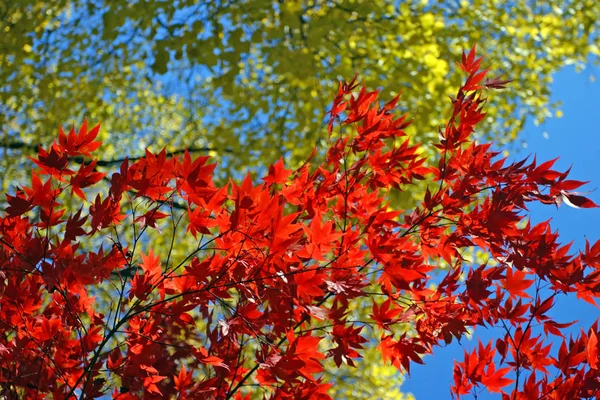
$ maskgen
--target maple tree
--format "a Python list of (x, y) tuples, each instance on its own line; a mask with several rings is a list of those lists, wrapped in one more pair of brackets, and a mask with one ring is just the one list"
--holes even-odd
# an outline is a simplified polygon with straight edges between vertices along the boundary
[[(487, 79), (473, 48), (458, 64), (468, 77), (451, 101), (453, 111), (439, 135), (437, 163), (429, 165), (404, 132), (410, 120), (394, 113), (398, 97), (380, 105), (377, 92), (359, 89), (355, 79), (342, 83), (330, 109), (328, 130), (332, 141), (323, 162), (313, 167), (309, 160), (297, 170), (287, 170), (281, 158), (258, 184), (249, 175), (240, 183), (215, 184), (209, 157), (170, 156), (164, 151), (124, 163), (111, 176), (95, 171), (98, 127), (62, 132), (49, 149), (39, 148), (30, 184), (7, 196), (8, 205), (0, 224), (0, 392), (10, 398), (96, 398), (109, 394), (118, 399), (151, 398), (327, 398), (330, 385), (322, 376), (324, 359), (332, 359), (337, 366), (359, 364), (367, 329), (376, 333), (383, 359), (405, 372), (437, 347), (459, 339), (475, 326), (499, 326), (505, 332), (494, 341), (477, 347), (454, 366), (453, 395), (458, 398), (482, 387), (511, 399), (555, 399), (595, 397), (599, 389), (598, 324), (567, 340), (563, 332), (572, 323), (553, 320), (548, 314), (561, 295), (572, 293), (593, 304), (600, 293), (600, 241), (572, 255), (547, 222), (532, 226), (525, 213), (528, 202), (588, 208), (597, 206), (576, 190), (584, 184), (552, 168), (554, 160), (538, 164), (536, 160), (509, 163), (488, 145), (472, 141), (472, 133), (485, 116), (483, 90), (504, 88), (508, 82), (500, 78)], [(390, 189), (404, 191), (427, 178), (432, 182), (419, 205), (408, 212), (388, 208), (385, 198)], [(159, 253), (152, 246), (152, 232), (185, 230), (192, 249), (184, 255), (169, 249)], [(351, 302), (369, 300), (373, 309), (367, 320), (354, 320), (349, 312)], [(477, 247), (490, 255), (487, 264), (469, 264), (462, 252)], [(77, 212), (67, 211), (75, 201), (83, 204)], [(400, 333), (397, 327), (408, 322), (412, 330)], [(110, 293), (112, 299), (102, 303), (100, 293)], [(74, 169), (72, 159), (88, 160)]]

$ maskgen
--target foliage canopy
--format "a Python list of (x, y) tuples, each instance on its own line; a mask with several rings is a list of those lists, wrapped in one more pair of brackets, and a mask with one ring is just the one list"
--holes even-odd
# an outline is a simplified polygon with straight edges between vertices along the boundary
[[(468, 77), (452, 100), (452, 112), (435, 145), (439, 161), (431, 166), (406, 136), (407, 118), (395, 114), (398, 97), (380, 105), (377, 92), (359, 88), (355, 81), (341, 84), (330, 111), (329, 134), (338, 131), (322, 162), (290, 170), (279, 159), (257, 185), (249, 175), (240, 183), (215, 184), (209, 157), (168, 156), (164, 150), (133, 161), (125, 160), (104, 186), (105, 174), (95, 170), (99, 127), (60, 132), (57, 142), (38, 151), (32, 182), (6, 198), (9, 205), (0, 223), (0, 388), (7, 397), (96, 398), (108, 393), (119, 399), (174, 397), (189, 398), (245, 399), (253, 396), (278, 399), (328, 399), (329, 383), (321, 375), (325, 358), (339, 366), (359, 363), (367, 329), (375, 332), (383, 359), (403, 372), (440, 346), (462, 338), (470, 327), (499, 327), (502, 333), (495, 341), (480, 345), (455, 364), (452, 392), (457, 398), (483, 388), (509, 399), (584, 399), (597, 394), (600, 375), (598, 323), (567, 341), (562, 331), (571, 324), (553, 320), (548, 313), (560, 298), (570, 292), (593, 304), (600, 295), (600, 240), (572, 256), (546, 221), (532, 227), (524, 213), (529, 202), (588, 208), (598, 206), (575, 191), (583, 184), (552, 168), (554, 161), (508, 163), (487, 145), (471, 140), (476, 126), (486, 118), (481, 90), (503, 88), (507, 82), (499, 78), (487, 79), (473, 48), (459, 64)], [(405, 212), (388, 209), (384, 194), (391, 187), (405, 191), (427, 177), (436, 183), (415, 209)], [(190, 250), (182, 255), (153, 248), (152, 232), (171, 226), (171, 232), (185, 231)], [(468, 262), (461, 254), (474, 245), (489, 253), (489, 261), (480, 265)], [(370, 301), (369, 318), (354, 321), (350, 313), (352, 302)], [(68, 202), (79, 198), (85, 206), (76, 212), (68, 212)], [(444, 263), (450, 266), (440, 281), (431, 272)], [(103, 304), (99, 300), (103, 291), (114, 295)], [(406, 322), (413, 327), (409, 333), (397, 328)], [(93, 188), (101, 188), (93, 200), (87, 200)]]
[(455, 1), (336, 0), (278, 1), (268, 0), (158, 1), (21, 0), (0, 3), (0, 123), (3, 133), (4, 188), (22, 173), (26, 155), (51, 139), (51, 127), (85, 117), (103, 121), (103, 162), (116, 158), (121, 154), (142, 155), (145, 146), (157, 150), (168, 144), (169, 151), (187, 149), (217, 157), (220, 161), (219, 177), (269, 164), (283, 155), (290, 165), (297, 168), (308, 156), (315, 145), (324, 145), (321, 112), (329, 103), (334, 81), (359, 73), (368, 88), (386, 87), (385, 95), (391, 97), (402, 90), (401, 107), (413, 115), (415, 142), (432, 142), (444, 120), (445, 100), (459, 83), (459, 75), (450, 64), (468, 43), (478, 43), (487, 51), (490, 62), (516, 82), (512, 89), (491, 99), (481, 130), (503, 141), (514, 139), (528, 116), (539, 122), (552, 115), (554, 108), (548, 104), (551, 74), (570, 62), (583, 66), (590, 55), (597, 61), (600, 6), (596, 0), (558, 1)]

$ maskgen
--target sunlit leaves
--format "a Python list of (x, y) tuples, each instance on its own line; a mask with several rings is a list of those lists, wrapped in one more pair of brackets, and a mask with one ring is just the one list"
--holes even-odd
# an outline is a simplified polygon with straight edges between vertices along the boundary
[[(109, 182), (96, 170), (99, 160), (81, 161), (94, 150), (97, 131), (64, 134), (48, 149), (39, 149), (33, 178), (8, 198), (7, 214), (0, 218), (0, 328), (5, 332), (0, 338), (0, 385), (6, 386), (13, 397), (102, 397), (113, 391), (115, 397), (213, 397), (219, 399), (264, 395), (276, 398), (328, 398), (332, 385), (323, 373), (325, 366), (340, 368), (359, 366), (375, 347), (385, 362), (405, 373), (440, 347), (461, 339), (474, 328), (498, 327), (500, 336), (465, 352), (464, 359), (455, 363), (452, 392), (457, 397), (482, 389), (516, 398), (555, 392), (561, 398), (589, 398), (599, 377), (597, 324), (567, 341), (565, 331), (572, 323), (553, 320), (551, 310), (563, 294), (573, 292), (590, 303), (599, 297), (598, 243), (573, 256), (547, 221), (534, 225), (525, 222), (528, 202), (559, 205), (566, 197), (584, 207), (596, 206), (575, 190), (584, 183), (566, 179), (569, 173), (552, 170), (553, 162), (500, 161), (489, 145), (473, 141), (472, 134), (485, 115), (482, 93), (486, 74), (473, 48), (461, 61), (467, 78), (449, 104), (453, 109), (435, 147), (440, 161), (430, 166), (409, 141), (406, 118), (394, 116), (395, 98), (381, 107), (377, 91), (356, 90), (354, 81), (340, 85), (331, 127), (343, 127), (349, 134), (336, 134), (323, 162), (286, 171), (282, 159), (270, 166), (261, 183), (249, 174), (239, 183), (220, 184), (213, 179), (215, 166), (204, 157), (146, 150), (145, 157), (122, 161)], [(385, 195), (392, 189), (406, 192), (423, 181), (436, 181), (410, 213), (389, 209)], [(464, 254), (476, 245), (488, 259), (476, 264)], [(156, 246), (166, 231), (171, 246)], [(563, 339), (559, 347), (547, 339), (548, 334)], [(73, 201), (83, 204), (76, 213), (68, 211)]]
[[(486, 51), (493, 65), (503, 66), (505, 78), (487, 83), (488, 87), (501, 87), (503, 80), (515, 80), (514, 89), (491, 97), (485, 131), (493, 131), (499, 139), (512, 140), (517, 136), (526, 117), (540, 123), (549, 115), (549, 86), (552, 73), (569, 63), (584, 66), (589, 57), (600, 53), (593, 39), (598, 29), (598, 5), (594, 0), (547, 3), (542, 9), (521, 0), (509, 3), (477, 1), (473, 2), (399, 4), (391, 0), (278, 4), (272, 1), (214, 1), (198, 4), (189, 0), (174, 3), (148, 2), (111, 3), (59, 2), (17, 2), (3, 11), (2, 32), (2, 124), (8, 129), (9, 147), (24, 144), (14, 154), (8, 150), (3, 156), (22, 164), (22, 153), (51, 138), (50, 128), (83, 116), (105, 122), (103, 160), (110, 161), (123, 151), (133, 157), (143, 155), (143, 148), (149, 145), (155, 151), (168, 144), (170, 151), (193, 147), (207, 149), (228, 162), (220, 167), (235, 171), (272, 163), (284, 153), (288, 167), (297, 167), (325, 136), (318, 131), (339, 77), (351, 77), (358, 71), (370, 91), (385, 86), (385, 98), (402, 91), (401, 107), (411, 108), (419, 141), (431, 141), (441, 124), (446, 95), (453, 94), (460, 73), (453, 60), (460, 58), (466, 39)], [(22, 176), (22, 172), (7, 163), (10, 174), (5, 179)], [(476, 59), (467, 57), (459, 64), (474, 68)], [(404, 87), (392, 87), (389, 82), (412, 82)], [(333, 113), (338, 114), (344, 105), (334, 102)]]

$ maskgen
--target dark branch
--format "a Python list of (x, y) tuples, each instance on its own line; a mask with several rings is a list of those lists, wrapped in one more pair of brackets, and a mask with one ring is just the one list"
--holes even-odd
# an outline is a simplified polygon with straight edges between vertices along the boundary
[[(36, 152), (40, 145), (22, 142), (23, 141), (14, 141), (7, 143), (0, 143), (0, 147), (13, 150), (23, 149)], [(191, 153), (206, 152), (212, 151), (232, 154), (235, 152), (231, 149), (221, 149), (223, 150), (207, 147), (191, 147), (186, 150)], [(98, 166), (109, 166), (122, 163), (126, 158), (117, 158), (119, 159), (105, 160), (98, 160), (96, 164)], [(179, 149), (168, 153), (169, 156), (177, 156), (185, 153), (186, 149)], [(72, 157), (70, 160), (76, 163), (82, 164), (85, 160), (84, 157)], [(139, 156), (137, 157), (133, 157), (127, 158), (131, 161), (136, 161), (146, 156)]]

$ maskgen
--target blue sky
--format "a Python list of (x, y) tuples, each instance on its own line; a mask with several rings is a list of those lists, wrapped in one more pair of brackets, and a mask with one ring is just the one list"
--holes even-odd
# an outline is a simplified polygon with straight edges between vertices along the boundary
[[(527, 142), (527, 147), (515, 150), (513, 145), (511, 158), (520, 159), (536, 153), (538, 162), (560, 157), (555, 166), (557, 170), (565, 170), (572, 166), (570, 178), (590, 182), (581, 190), (593, 192), (586, 195), (600, 205), (600, 170), (598, 166), (600, 159), (600, 82), (592, 82), (591, 77), (595, 76), (600, 79), (600, 69), (591, 67), (577, 74), (574, 67), (570, 66), (555, 74), (552, 89), (552, 100), (562, 100), (563, 118), (552, 118), (542, 125), (536, 126), (532, 123), (527, 124), (524, 131), (518, 139)], [(402, 387), (403, 392), (412, 392), (418, 399), (441, 399), (450, 398), (449, 389), (452, 383), (453, 359), (462, 360), (463, 354), (463, 346), (453, 342), (449, 347), (435, 349), (435, 354), (424, 359), (425, 365), (411, 365), (411, 376)], [(534, 205), (530, 207), (532, 223), (540, 222), (552, 218), (551, 224), (554, 230), (558, 230), (564, 244), (573, 241), (572, 252), (584, 247), (586, 236), (591, 244), (600, 239), (600, 209), (576, 209), (563, 205), (557, 209), (555, 206)], [(557, 301), (553, 315), (557, 322), (579, 321), (569, 330), (575, 335), (582, 329), (586, 330), (600, 315), (600, 310), (573, 297), (563, 297)], [(470, 341), (463, 340), (462, 345), (469, 350), (476, 345), (479, 337), (485, 344), (489, 339), (499, 337), (500, 330), (489, 330), (479, 329)], [(484, 391), (477, 396), (477, 400), (500, 399), (499, 395), (491, 395)]]

